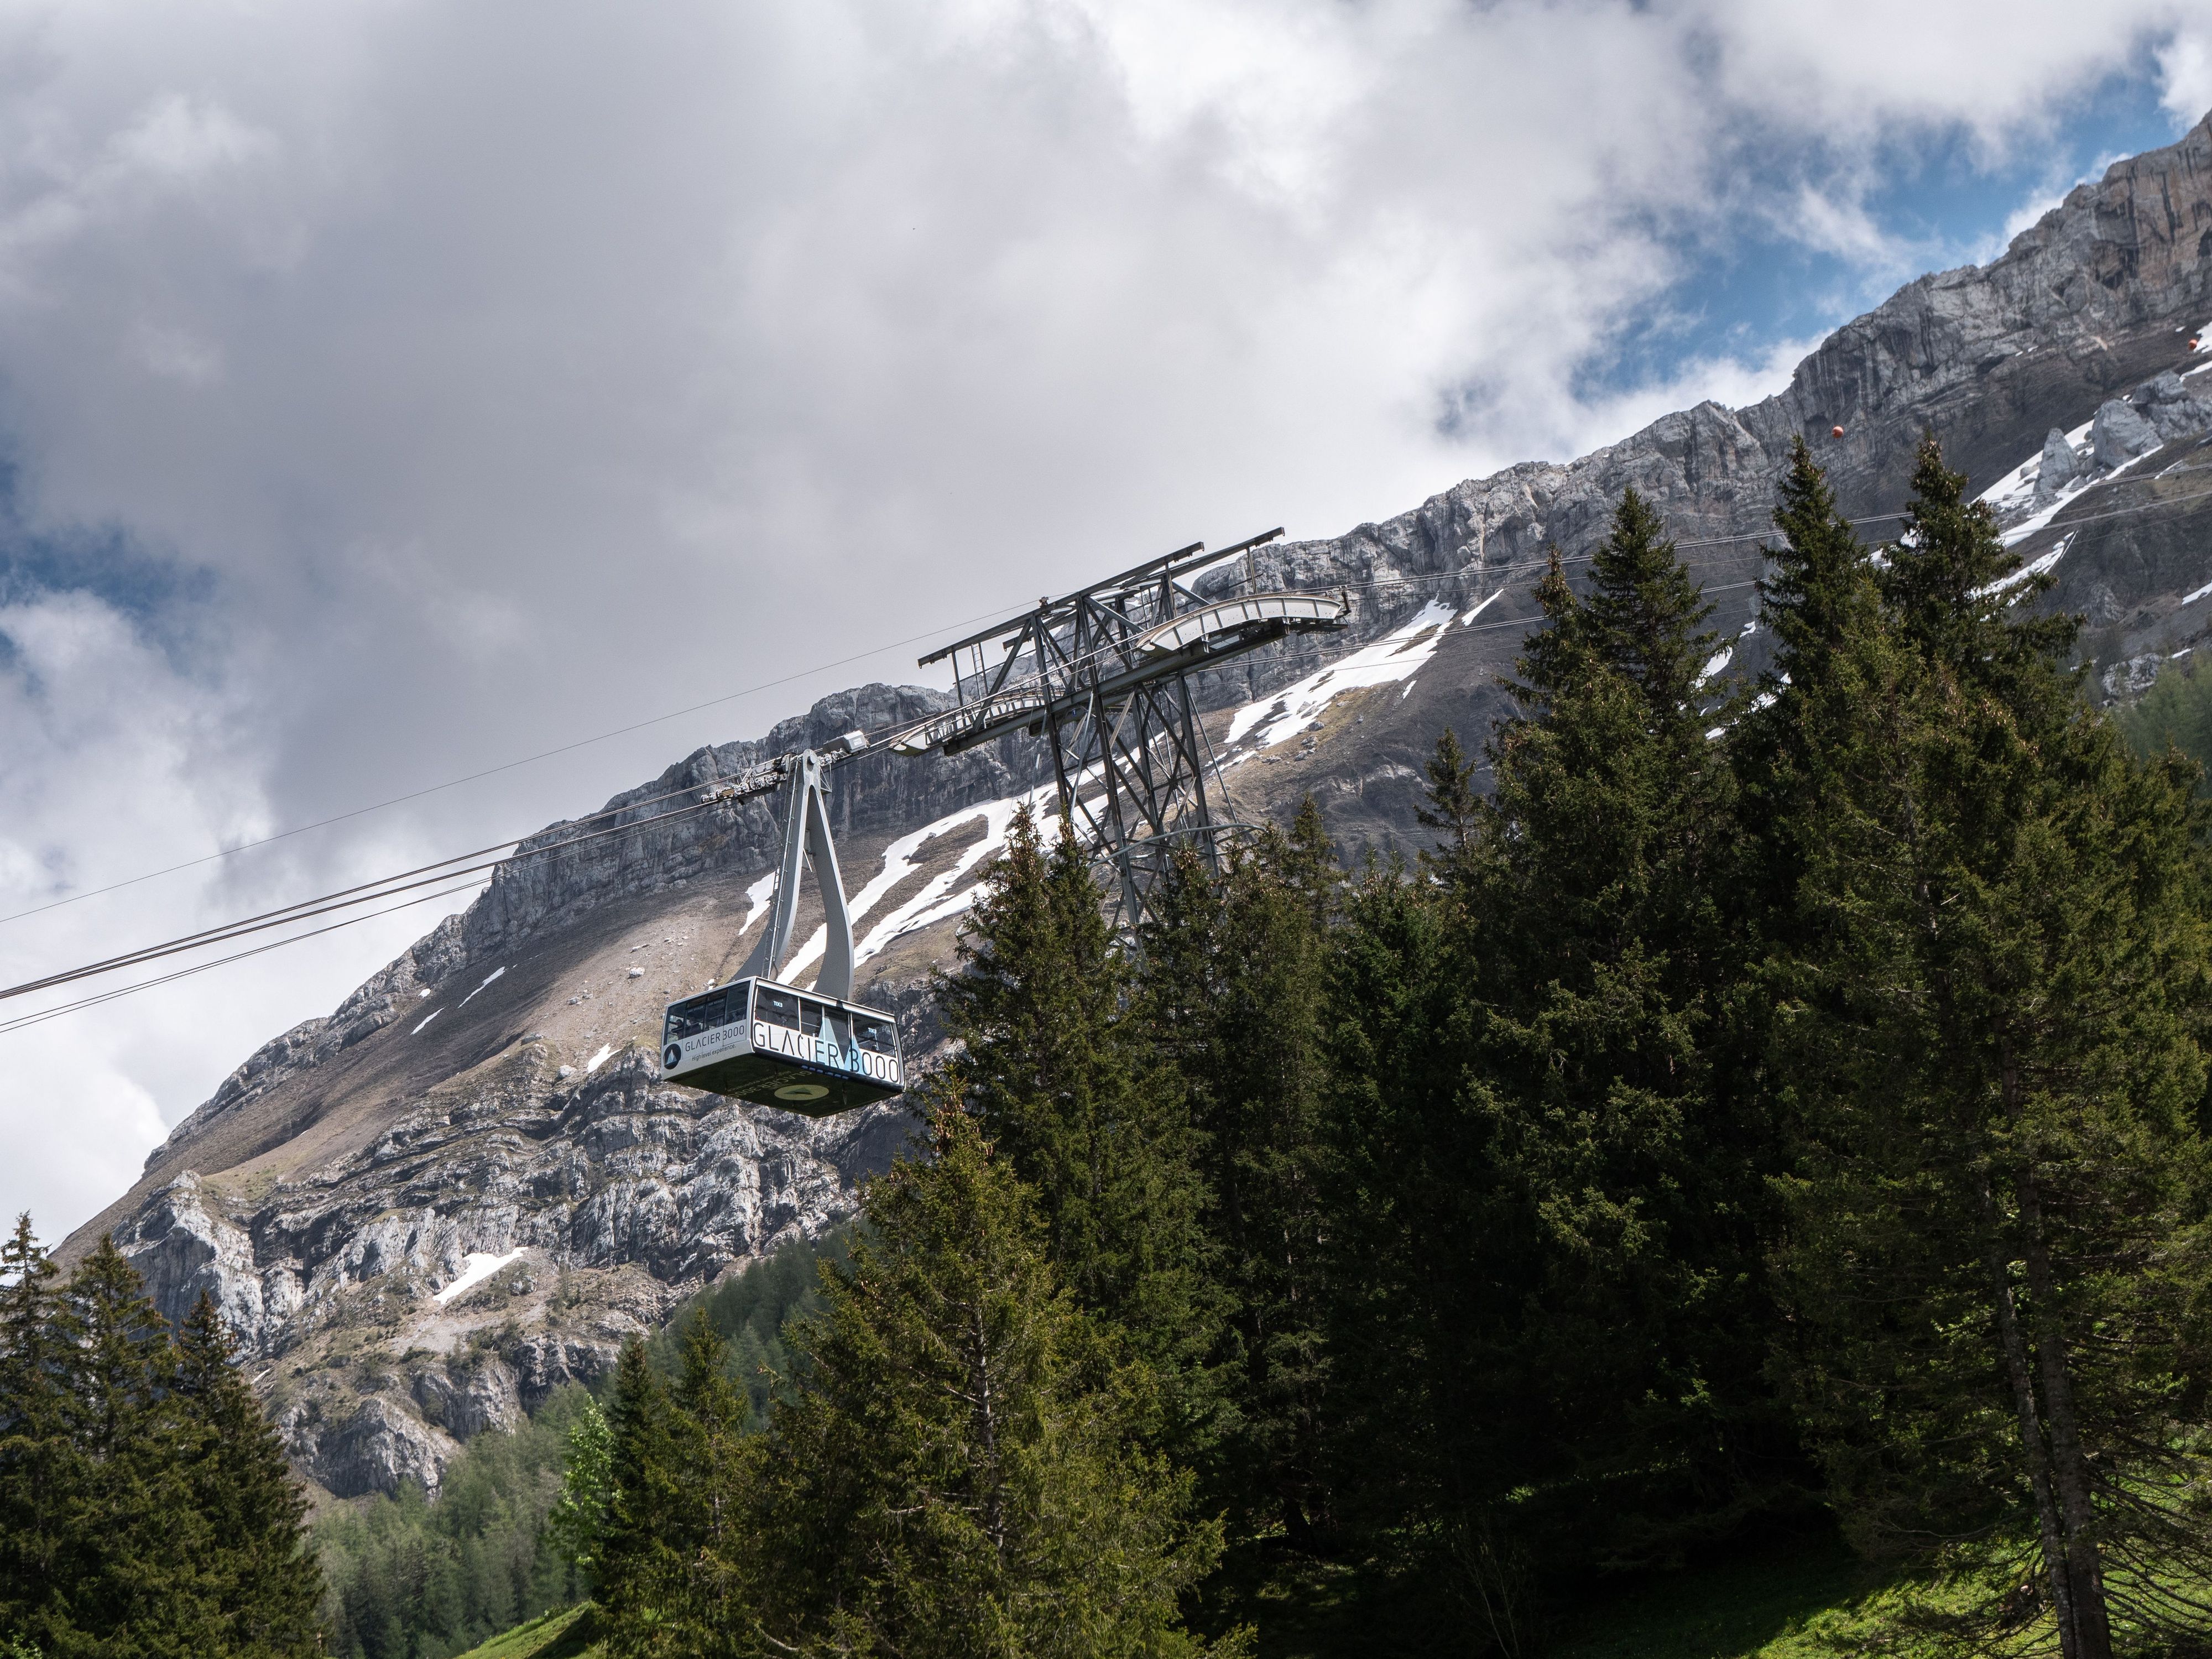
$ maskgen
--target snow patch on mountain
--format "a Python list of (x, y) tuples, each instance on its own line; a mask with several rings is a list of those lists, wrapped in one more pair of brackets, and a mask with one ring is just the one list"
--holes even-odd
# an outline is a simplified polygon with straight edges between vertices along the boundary
[(465, 1257), (463, 1273), (451, 1283), (435, 1293), (434, 1299), (441, 1305), (446, 1304), (520, 1259), (525, 1252), (520, 1248), (500, 1255), (472, 1251)]
[[(1251, 739), (1251, 753), (1272, 747), (1292, 738), (1340, 695), (1408, 680), (1434, 656), (1446, 627), (1455, 620), (1452, 606), (1431, 599), (1410, 620), (1382, 638), (1273, 695), (1240, 708), (1231, 719), (1225, 743), (1232, 747)], [(1486, 600), (1460, 621), (1471, 621), (1489, 601)]]
[[(1012, 796), (957, 810), (890, 843), (885, 849), (879, 871), (848, 902), (849, 914), (865, 924), (886, 896), (927, 858), (928, 843), (982, 818), (985, 834), (964, 848), (952, 865), (930, 878), (921, 889), (869, 927), (854, 948), (855, 966), (880, 954), (900, 936), (961, 914), (980, 894), (981, 873), (1004, 852), (1015, 816), (1024, 805), (1040, 819), (1057, 799), (1054, 786), (1047, 785)], [(784, 975), (788, 981), (819, 962), (826, 948), (826, 927), (817, 927), (787, 965)]]
[(506, 973), (506, 967), (502, 965), (495, 969), (474, 989), (463, 998), (459, 1006), (465, 1007), (468, 1002)]

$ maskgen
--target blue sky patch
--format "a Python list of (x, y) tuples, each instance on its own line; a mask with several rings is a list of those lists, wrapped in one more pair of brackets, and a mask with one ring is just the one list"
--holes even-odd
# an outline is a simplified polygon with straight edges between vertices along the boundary
[[(200, 652), (218, 584), (214, 572), (149, 546), (141, 537), (122, 524), (52, 526), (34, 523), (24, 509), (19, 464), (0, 455), (0, 607), (22, 604), (47, 595), (80, 592), (99, 599), (131, 621), (141, 635), (157, 647), (178, 672), (189, 673)], [(17, 648), (0, 628), (0, 672), (17, 667)]]
[(1578, 376), (1574, 390), (1586, 399), (1668, 380), (1699, 361), (1725, 356), (1755, 363), (1782, 341), (1815, 339), (1869, 310), (1917, 275), (1990, 259), (2002, 251), (2008, 223), (2033, 200), (2053, 202), (2075, 184), (2100, 176), (2111, 161), (2173, 143), (2180, 131), (2160, 101), (2154, 69), (2148, 58), (2131, 72), (2112, 76), (2063, 109), (2046, 137), (2021, 143), (2000, 159), (1978, 155), (1966, 131), (1912, 131), (1884, 146), (1875, 159), (1872, 185), (1856, 203), (1878, 236), (1878, 245), (1845, 252), (1812, 246), (1790, 214), (1801, 183), (1831, 195), (1843, 194), (1849, 162), (1815, 146), (1782, 155), (1765, 169), (1765, 181), (1730, 217), (1728, 238), (1677, 240), (1683, 274), (1658, 300), (1626, 318)]

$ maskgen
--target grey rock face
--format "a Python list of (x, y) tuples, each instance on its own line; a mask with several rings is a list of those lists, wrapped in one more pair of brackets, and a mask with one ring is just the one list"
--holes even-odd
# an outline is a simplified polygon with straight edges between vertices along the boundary
[(2168, 370), (2140, 386), (2126, 398), (2111, 399), (2099, 408), (2090, 435), (2097, 464), (2112, 469), (2171, 441), (2198, 435), (2212, 428), (2212, 396), (2198, 396), (2177, 373)]
[(2156, 447), (2160, 441), (2157, 428), (2130, 402), (2114, 398), (2100, 406), (2093, 422), (2090, 437), (2094, 459), (2100, 466), (2114, 469)]
[(379, 1031), (395, 1020), (411, 992), (442, 981), (465, 963), (465, 917), (450, 917), (356, 990), (331, 1016), (307, 1020), (260, 1048), (226, 1079), (210, 1100), (179, 1124), (165, 1142), (148, 1157), (148, 1170), (168, 1161), (228, 1117), (307, 1067), (325, 1062)]
[(2170, 369), (2140, 388), (2133, 401), (2164, 442), (2196, 435), (2212, 427), (2212, 398), (2197, 395), (2180, 375)]
[[(409, 1479), (434, 1488), (441, 1464), (476, 1433), (509, 1427), (556, 1386), (592, 1380), (612, 1367), (623, 1340), (652, 1327), (675, 1297), (791, 1237), (816, 1233), (850, 1213), (856, 1181), (885, 1164), (906, 1136), (908, 1119), (890, 1106), (818, 1122), (662, 1085), (649, 1054), (635, 1048), (564, 1084), (540, 1042), (528, 1042), (465, 1087), (433, 1089), (361, 1152), (258, 1194), (220, 1195), (191, 1173), (161, 1188), (117, 1238), (172, 1318), (206, 1291), (231, 1320), (300, 1468), (339, 1497), (392, 1489)], [(476, 1259), (512, 1257), (504, 1271), (441, 1298)], [(403, 1383), (389, 1374), (404, 1354), (414, 1375)]]
[(2166, 659), (2157, 653), (2148, 653), (2130, 658), (2107, 668), (2100, 678), (2108, 696), (2124, 699), (2139, 696), (2154, 684)]
[[(118, 1241), (151, 1287), (156, 1306), (172, 1323), (182, 1323), (203, 1292), (211, 1297), (233, 1328), (252, 1342), (266, 1328), (270, 1302), (248, 1235), (209, 1202), (196, 1176), (188, 1171), (159, 1194)], [(280, 1317), (296, 1305), (296, 1287), (279, 1277), (276, 1297)]]
[(2122, 621), (2126, 614), (2125, 608), (2109, 584), (2099, 582), (2092, 588), (2083, 613), (2093, 623), (2110, 625)]
[(507, 1357), (515, 1370), (520, 1398), (526, 1410), (534, 1411), (555, 1390), (571, 1382), (590, 1382), (613, 1369), (617, 1353), (592, 1342), (541, 1336), (527, 1339), (511, 1350)]
[(455, 1443), (390, 1400), (374, 1396), (362, 1402), (345, 1421), (329, 1432), (315, 1432), (319, 1425), (279, 1413), (276, 1425), (294, 1460), (335, 1496), (344, 1498), (397, 1492), (402, 1483), (411, 1481), (434, 1493), (443, 1466), (458, 1449)]
[(2047, 434), (2041, 455), (2033, 500), (2039, 508), (2054, 500), (2062, 488), (2077, 477), (2081, 467), (2075, 452), (2063, 431), (2054, 427)]
[(410, 1389), (424, 1419), (464, 1443), (486, 1429), (512, 1430), (523, 1417), (520, 1392), (515, 1371), (497, 1356), (485, 1356), (458, 1377), (444, 1367), (417, 1372)]
[(2182, 377), (2178, 372), (2169, 369), (2154, 377), (2139, 388), (2130, 400), (2141, 408), (2148, 409), (2175, 404), (2189, 400), (2191, 394)]

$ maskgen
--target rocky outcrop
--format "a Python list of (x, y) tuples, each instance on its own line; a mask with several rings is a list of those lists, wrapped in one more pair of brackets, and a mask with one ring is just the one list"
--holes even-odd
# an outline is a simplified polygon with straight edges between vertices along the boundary
[[(178, 1319), (205, 1292), (237, 1331), (301, 1467), (339, 1497), (435, 1477), (460, 1443), (487, 1429), (506, 1428), (562, 1383), (592, 1381), (611, 1367), (623, 1339), (653, 1328), (674, 1297), (792, 1237), (817, 1233), (849, 1213), (857, 1181), (887, 1164), (908, 1132), (902, 1113), (885, 1107), (819, 1122), (661, 1085), (649, 1050), (635, 1048), (565, 1081), (544, 1042), (526, 1042), (496, 1066), (406, 1104), (368, 1146), (296, 1178), (228, 1190), (187, 1172), (160, 1188), (116, 1236), (167, 1315)], [(507, 1265), (457, 1294), (450, 1288), (487, 1259)], [(410, 1368), (404, 1388), (383, 1375), (402, 1356)]]
[(2055, 427), (2048, 434), (2038, 462), (2032, 505), (2038, 508), (2049, 506), (2065, 485), (2074, 481), (2081, 471), (2081, 461), (2064, 433)]
[(337, 1498), (358, 1497), (373, 1492), (394, 1493), (403, 1483), (412, 1482), (434, 1493), (444, 1466), (459, 1449), (457, 1443), (392, 1400), (375, 1395), (360, 1402), (343, 1421), (326, 1427), (314, 1411), (281, 1407), (276, 1413), (276, 1426), (295, 1465)]
[[(487, 890), (344, 1000), (260, 1048), (150, 1157), (144, 1179), (70, 1245), (111, 1227), (173, 1318), (208, 1293), (242, 1335), (260, 1389), (301, 1468), (338, 1496), (435, 1481), (457, 1446), (608, 1368), (625, 1337), (652, 1328), (679, 1297), (788, 1238), (836, 1224), (908, 1133), (894, 1107), (817, 1123), (668, 1086), (656, 1073), (659, 1007), (741, 961), (777, 837), (769, 802), (708, 805), (711, 786), (773, 755), (908, 723), (945, 707), (940, 692), (877, 684), (831, 696), (757, 740), (704, 747), (585, 820), (554, 824), (516, 849)], [(1824, 341), (1776, 396), (1738, 411), (1702, 403), (1570, 464), (1527, 463), (1445, 489), (1408, 512), (1327, 540), (1269, 545), (1254, 558), (1263, 586), (1345, 591), (1357, 608), (1349, 637), (1295, 640), (1204, 677), (1196, 691), (1224, 746), (1232, 717), (1315, 677), (1311, 714), (1222, 781), (1233, 816), (1252, 822), (1315, 798), (1346, 854), (1419, 846), (1421, 763), (1447, 725), (1474, 741), (1498, 711), (1533, 580), (1554, 547), (1574, 566), (1632, 484), (1657, 506), (1716, 603), (1735, 675), (1759, 672), (1766, 638), (1749, 629), (1776, 483), (1802, 439), (1860, 516), (1896, 509), (1923, 430), (1977, 481), (2022, 556), (2057, 583), (2045, 600), (2083, 614), (2092, 685), (2131, 696), (2212, 623), (2212, 357), (2195, 349), (2212, 311), (2212, 126), (2199, 125), (2175, 145), (2120, 164), (2071, 194), (1990, 265), (1924, 276)], [(878, 916), (947, 870), (973, 885), (1014, 799), (1042, 781), (1036, 751), (1018, 737), (945, 763), (872, 753), (836, 771), (831, 804), (851, 889), (877, 881)], [(949, 960), (959, 895), (868, 964), (869, 990), (926, 1047), (929, 974)], [(1392, 660), (1328, 690), (1323, 671), (1380, 651)], [(1223, 569), (1200, 584), (1216, 592), (1244, 578)]]
[(449, 1369), (430, 1369), (416, 1373), (410, 1390), (424, 1418), (462, 1442), (487, 1429), (512, 1430), (524, 1415), (517, 1373), (496, 1354), (487, 1354), (457, 1376)]

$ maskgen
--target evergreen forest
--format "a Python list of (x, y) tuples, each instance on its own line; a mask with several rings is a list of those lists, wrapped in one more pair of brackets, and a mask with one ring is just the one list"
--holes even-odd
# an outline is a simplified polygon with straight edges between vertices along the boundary
[(60, 1286), (22, 1224), (9, 1250), (0, 1379), (0, 1638), (40, 1655), (340, 1653), (437, 1659), (509, 1622), (589, 1597), (559, 1651), (633, 1656), (1586, 1655), (1590, 1607), (1794, 1558), (1885, 1590), (1883, 1622), (1826, 1650), (2179, 1658), (2212, 1647), (2212, 1164), (2207, 1155), (2212, 915), (2203, 768), (2212, 701), (2178, 674), (2117, 719), (2094, 708), (2073, 660), (2075, 623), (2052, 615), (1931, 441), (1920, 450), (1903, 533), (1864, 544), (1801, 444), (1778, 500), (1760, 618), (1778, 649), (1756, 684), (1710, 683), (1709, 610), (1650, 506), (1627, 493), (1578, 592), (1554, 559), (1500, 726), (1437, 745), (1418, 855), (1346, 867), (1312, 805), (1213, 867), (1187, 857), (1133, 950), (1116, 945), (1087, 854), (1055, 824), (1019, 820), (938, 993), (951, 1056), (919, 1093), (914, 1152), (865, 1188), (860, 1221), (819, 1257), (787, 1255), (699, 1298), (589, 1397), (566, 1394), (509, 1442), (479, 1437), (434, 1504), (403, 1496), (309, 1534), (210, 1307), (168, 1333), (109, 1248)]

